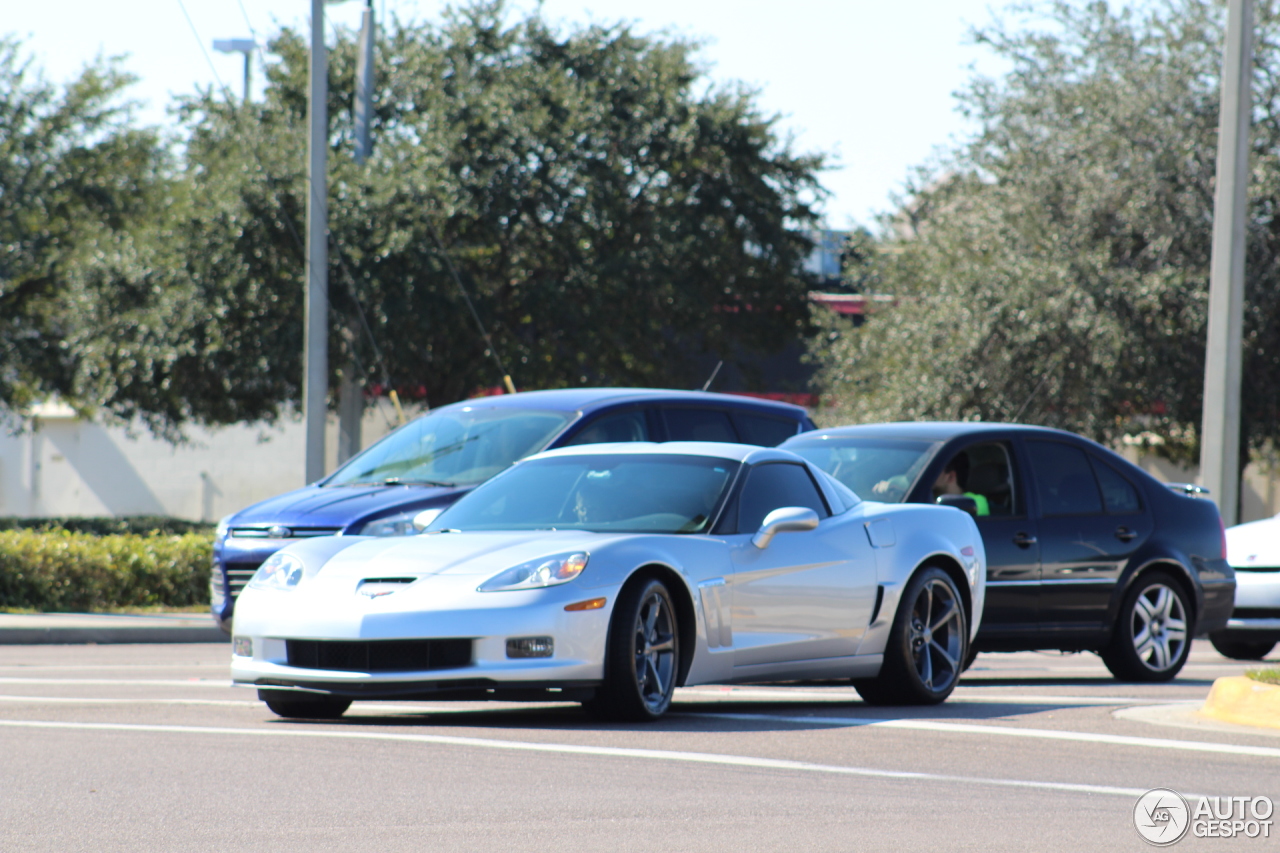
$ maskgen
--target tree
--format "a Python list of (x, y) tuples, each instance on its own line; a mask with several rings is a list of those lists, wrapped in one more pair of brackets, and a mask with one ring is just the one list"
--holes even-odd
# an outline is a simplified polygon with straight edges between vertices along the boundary
[[(432, 405), (455, 400), (501, 380), (450, 268), (454, 267), (507, 368), (524, 389), (584, 384), (691, 385), (706, 379), (690, 360), (705, 353), (749, 364), (751, 355), (780, 349), (808, 329), (807, 281), (799, 266), (810, 245), (799, 229), (811, 221), (821, 157), (793, 154), (746, 90), (708, 88), (687, 41), (637, 36), (625, 27), (585, 27), (561, 35), (535, 14), (508, 26), (501, 2), (479, 2), (448, 14), (441, 25), (391, 22), (377, 49), (373, 155), (363, 167), (352, 161), (355, 40), (344, 31), (330, 54), (330, 285), (333, 371), (354, 357), (369, 382), (424, 390)], [(186, 400), (169, 413), (174, 420), (270, 417), (280, 406), (299, 399), (301, 378), (307, 43), (288, 29), (273, 40), (265, 103), (244, 106), (205, 91), (182, 108), (188, 135), (180, 200), (171, 216), (172, 257), (197, 309), (178, 312), (184, 351), (149, 382), (183, 390)]]
[(18, 42), (0, 37), (0, 414), (11, 422), (27, 406), (54, 393), (87, 409), (103, 402), (80, 388), (80, 352), (76, 342), (94, 339), (98, 332), (84, 325), (77, 305), (93, 298), (83, 277), (86, 271), (131, 242), (164, 196), (166, 155), (155, 131), (137, 127), (123, 92), (132, 81), (115, 60), (91, 63), (76, 79), (61, 88), (45, 81), (22, 56)]
[[(1200, 416), (1224, 9), (1207, 0), (1170, 0), (1155, 9), (1055, 2), (1024, 9), (1035, 21), (1021, 28), (1001, 23), (977, 34), (1011, 69), (1000, 81), (978, 78), (961, 95), (961, 106), (981, 127), (972, 140), (916, 179), (909, 198), (867, 261), (880, 291), (895, 295), (897, 304), (852, 333), (830, 327), (817, 352), (835, 418), (852, 420), (935, 419), (1019, 420), (1067, 428), (1107, 442), (1141, 429), (1162, 434), (1167, 449), (1194, 455)], [(1249, 217), (1244, 430), (1254, 448), (1280, 435), (1280, 290), (1276, 288), (1280, 246), (1280, 173), (1274, 153), (1280, 140), (1280, 20), (1276, 4), (1263, 2), (1258, 10), (1253, 147)]]

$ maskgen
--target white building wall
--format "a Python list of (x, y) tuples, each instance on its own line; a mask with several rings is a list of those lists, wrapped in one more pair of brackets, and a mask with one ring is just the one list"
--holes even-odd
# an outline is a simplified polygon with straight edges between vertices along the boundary
[[(38, 414), (21, 434), (0, 434), (0, 515), (18, 517), (160, 515), (213, 522), (250, 504), (304, 485), (304, 432), (301, 417), (283, 418), (275, 425), (239, 425), (214, 429), (190, 428), (187, 443), (176, 445), (155, 438), (141, 426), (131, 430), (77, 419), (69, 409), (53, 404), (37, 408)], [(362, 446), (367, 446), (393, 429), (398, 422), (389, 402), (379, 401), (380, 405), (367, 409), (362, 422)], [(327, 471), (336, 467), (337, 419), (331, 416), (326, 432)]]

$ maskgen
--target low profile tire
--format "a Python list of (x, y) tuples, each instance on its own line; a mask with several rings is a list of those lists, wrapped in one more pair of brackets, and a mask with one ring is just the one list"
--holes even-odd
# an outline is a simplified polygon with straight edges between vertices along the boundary
[(941, 703), (952, 693), (969, 657), (967, 621), (961, 596), (955, 583), (945, 571), (936, 567), (927, 567), (916, 573), (906, 587), (893, 623), (880, 674), (874, 679), (854, 679), (853, 684), (862, 698), (871, 705), (924, 705)]
[(1176, 676), (1186, 662), (1191, 646), (1191, 611), (1186, 593), (1173, 577), (1163, 572), (1150, 572), (1139, 577), (1124, 596), (1111, 641), (1099, 654), (1112, 674), (1120, 681), (1154, 683), (1171, 681)]
[(350, 706), (353, 700), (314, 694), (295, 693), (290, 691), (258, 690), (258, 696), (274, 714), (284, 718), (297, 719), (336, 719), (341, 717)]
[(1276, 644), (1274, 640), (1249, 640), (1220, 633), (1210, 634), (1210, 640), (1214, 648), (1222, 655), (1230, 659), (1249, 661), (1259, 661), (1263, 659), (1272, 651)]
[(661, 581), (650, 579), (628, 587), (620, 597), (613, 613), (607, 646), (604, 683), (586, 706), (588, 712), (600, 719), (614, 721), (648, 722), (660, 718), (670, 706), (679, 669), (679, 642), (677, 616), (670, 593)]

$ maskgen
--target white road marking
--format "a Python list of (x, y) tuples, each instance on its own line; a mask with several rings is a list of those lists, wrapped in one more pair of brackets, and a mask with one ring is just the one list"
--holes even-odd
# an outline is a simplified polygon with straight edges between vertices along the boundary
[(322, 730), (229, 728), (168, 725), (88, 723), (0, 720), (0, 727), (39, 729), (265, 737), (289, 737), (419, 743), (476, 748), (665, 761), (928, 782), (952, 783), (1133, 797), (1141, 796), (1148, 789), (1071, 783), (976, 777), (820, 764), (782, 759), (679, 751), (499, 740), (452, 736)]
[[(677, 700), (692, 701), (705, 699), (759, 699), (777, 701), (818, 701), (847, 703), (863, 701), (851, 688), (836, 688), (829, 691), (808, 691), (783, 688), (692, 687), (677, 689), (675, 696)], [(1043, 694), (996, 694), (976, 695), (957, 691), (948, 699), (948, 703), (1018, 704), (1099, 705), (1170, 704), (1170, 698), (1099, 696), (1092, 697)], [(1176, 699), (1172, 702), (1203, 702), (1203, 699)]]
[(1280, 748), (1252, 746), (1158, 738), (1151, 738), (991, 725), (969, 724), (913, 719), (879, 719), (848, 717), (821, 717), (718, 713), (680, 715), (682, 716), (720, 718), (747, 721), (787, 722), (798, 725), (815, 725), (889, 728), (951, 733), (975, 734), (998, 737), (1033, 738), (1091, 743), (1275, 758), (1280, 758)]
[(200, 677), (185, 679), (82, 679), (0, 677), (0, 684), (103, 686), (157, 686), (208, 687), (231, 688), (233, 683), (228, 679), (212, 679)]
[(0, 695), (0, 702), (18, 702), (68, 704), (112, 704), (135, 705), (189, 705), (212, 706), (252, 706), (265, 707), (261, 702), (254, 700), (214, 700), (192, 699), (133, 699), (86, 697), (59, 697), (8, 695)]

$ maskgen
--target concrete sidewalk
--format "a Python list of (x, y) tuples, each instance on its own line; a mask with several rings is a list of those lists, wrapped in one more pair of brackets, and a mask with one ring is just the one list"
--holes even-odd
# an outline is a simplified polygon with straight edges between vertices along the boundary
[(55, 644), (195, 643), (228, 642), (230, 636), (216, 626), (208, 613), (192, 613), (135, 615), (62, 613), (22, 615), (0, 613), (0, 645)]

